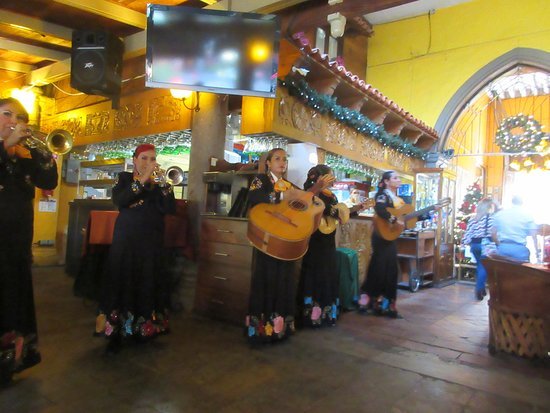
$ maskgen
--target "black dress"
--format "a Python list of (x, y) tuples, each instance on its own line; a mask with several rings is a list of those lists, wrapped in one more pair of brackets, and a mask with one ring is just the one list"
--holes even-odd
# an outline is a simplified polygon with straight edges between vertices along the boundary
[[(252, 275), (248, 314), (246, 318), (246, 331), (248, 339), (252, 343), (270, 342), (282, 339), (294, 332), (295, 296), (294, 261), (281, 260), (270, 256), (254, 248)], [(249, 200), (251, 207), (261, 203), (279, 203), (282, 195), (274, 190), (274, 183), (269, 175), (259, 174), (251, 183), (249, 193)]]
[[(32, 253), (33, 223), (35, 187), (43, 189), (55, 189), (58, 179), (57, 167), (53, 159), (43, 156), (35, 150), (28, 151), (18, 146), (18, 148), (23, 157), (9, 156), (0, 140), (0, 339), (0, 366), (2, 378), (9, 380), (13, 371), (20, 371), (39, 362), (40, 356), (36, 349), (37, 340), (37, 327), (33, 293), (31, 266), (32, 262)], [(14, 349), (22, 343), (24, 337), (21, 359), (14, 360)]]
[(112, 244), (109, 253), (107, 273), (104, 280), (100, 302), (100, 313), (97, 321), (96, 332), (101, 331), (104, 322), (104, 333), (106, 337), (133, 336), (140, 339), (150, 338), (167, 331), (167, 309), (169, 305), (169, 284), (162, 267), (162, 253), (164, 238), (164, 214), (175, 213), (175, 200), (171, 187), (161, 188), (157, 185), (141, 185), (130, 172), (121, 172), (113, 188), (113, 203), (118, 207), (120, 212), (115, 225)]
[[(302, 308), (303, 322), (304, 326), (311, 326), (332, 325), (336, 323), (339, 309), (339, 280), (336, 267), (336, 252), (335, 231), (326, 235), (317, 229), (311, 236), (308, 249), (303, 258), (299, 288), (299, 304)], [(325, 204), (323, 215), (338, 218), (338, 210), (332, 207), (339, 202), (335, 195), (322, 192), (318, 195)]]
[[(386, 240), (379, 235), (375, 230), (372, 234), (372, 254), (368, 269), (366, 278), (361, 287), (361, 291), (369, 296), (369, 303), (378, 311), (385, 311), (389, 310), (390, 306), (395, 303), (397, 294), (398, 267), (396, 242)], [(386, 208), (394, 207), (392, 200), (384, 191), (378, 191), (375, 198), (376, 202), (374, 209), (378, 216), (390, 222), (395, 222), (396, 218), (389, 213)]]

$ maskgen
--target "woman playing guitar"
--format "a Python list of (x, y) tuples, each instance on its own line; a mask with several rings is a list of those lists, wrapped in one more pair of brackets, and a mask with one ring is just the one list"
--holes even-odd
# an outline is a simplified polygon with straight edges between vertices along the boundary
[[(277, 341), (285, 338), (294, 331), (295, 296), (294, 273), (294, 260), (283, 260), (267, 254), (255, 248), (254, 254), (248, 314), (246, 318), (246, 331), (248, 339), (251, 344)], [(248, 195), (251, 208), (260, 203), (276, 204), (289, 197), (294, 190), (291, 183), (282, 178), (287, 169), (288, 161), (286, 151), (280, 148), (276, 148), (269, 151), (266, 158), (266, 167), (267, 173), (256, 176), (251, 183)], [(317, 184), (310, 188), (309, 192), (315, 193), (329, 186), (332, 182), (329, 177), (323, 177)]]
[[(376, 314), (382, 314), (395, 318), (399, 317), (396, 306), (398, 274), (398, 268), (396, 242), (384, 239), (374, 230), (372, 236), (372, 254), (367, 273), (367, 277), (361, 287), (362, 292), (359, 302), (359, 311), (372, 311)], [(390, 223), (394, 223), (399, 220), (387, 211), (387, 208), (398, 208), (404, 205), (404, 201), (396, 194), (397, 190), (401, 185), (400, 177), (393, 171), (387, 171), (382, 175), (375, 198), (376, 203), (374, 208), (377, 215)]]
[[(302, 306), (303, 324), (307, 326), (317, 327), (323, 325), (334, 325), (337, 321), (339, 309), (339, 279), (336, 267), (336, 233), (335, 228), (330, 232), (320, 228), (310, 237), (308, 250), (303, 258), (299, 288), (298, 305)], [(368, 207), (367, 203), (362, 203), (351, 208), (339, 203), (336, 195), (327, 189), (323, 189), (319, 194), (319, 198), (325, 203), (323, 218), (344, 221), (349, 217), (349, 213), (358, 211)], [(304, 190), (309, 190), (322, 176), (333, 176), (332, 170), (326, 165), (320, 164), (310, 169), (304, 184)]]

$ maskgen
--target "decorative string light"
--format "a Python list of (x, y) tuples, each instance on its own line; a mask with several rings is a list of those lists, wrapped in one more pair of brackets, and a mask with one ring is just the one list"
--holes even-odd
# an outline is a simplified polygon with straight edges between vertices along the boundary
[(316, 111), (322, 114), (327, 114), (340, 122), (354, 129), (365, 136), (373, 138), (380, 142), (383, 146), (391, 148), (408, 156), (419, 158), (424, 160), (427, 155), (427, 151), (417, 147), (398, 136), (387, 132), (383, 125), (379, 125), (360, 112), (341, 106), (336, 103), (336, 99), (331, 96), (320, 94), (310, 87), (304, 79), (294, 79), (288, 77), (284, 80), (279, 80), (280, 84), (288, 89), (290, 95), (296, 97)]

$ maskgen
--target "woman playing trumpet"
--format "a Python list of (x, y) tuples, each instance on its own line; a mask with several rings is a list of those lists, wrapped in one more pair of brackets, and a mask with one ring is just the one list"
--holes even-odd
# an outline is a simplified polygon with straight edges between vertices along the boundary
[(102, 290), (100, 301), (100, 313), (97, 320), (96, 333), (103, 333), (109, 340), (107, 353), (117, 353), (123, 339), (133, 337), (139, 341), (147, 340), (167, 331), (167, 313), (169, 293), (167, 282), (163, 277), (162, 264), (162, 253), (164, 233), (164, 214), (175, 213), (175, 200), (171, 186), (162, 179), (156, 182), (155, 176), (158, 169), (155, 146), (143, 143), (136, 148), (133, 158), (134, 172), (121, 172), (118, 176), (112, 191), (113, 202), (119, 209), (119, 214), (115, 225), (112, 244), (109, 252), (108, 271)]
[(35, 149), (29, 149), (22, 145), (28, 134), (28, 115), (20, 102), (12, 98), (0, 99), (0, 283), (0, 382), (9, 382), (14, 372), (19, 372), (40, 362), (40, 355), (37, 349), (37, 329), (33, 293), (31, 268), (32, 258), (33, 219), (35, 187), (51, 190), (57, 186), (58, 176), (56, 164), (51, 155), (41, 153)]

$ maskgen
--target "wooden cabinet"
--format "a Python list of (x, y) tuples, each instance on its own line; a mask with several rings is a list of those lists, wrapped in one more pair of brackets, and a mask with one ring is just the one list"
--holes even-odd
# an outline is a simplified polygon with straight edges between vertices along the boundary
[(243, 325), (248, 307), (253, 249), (246, 236), (248, 221), (245, 219), (216, 216), (203, 216), (201, 224), (201, 243), (197, 284), (195, 299), (195, 311), (200, 314), (232, 322)]
[(397, 252), (400, 271), (400, 276), (399, 285), (409, 288), (413, 292), (417, 291), (420, 286), (425, 286), (430, 284), (434, 281), (435, 263), (435, 231), (428, 230), (426, 231), (418, 231), (404, 232), (397, 240)]

